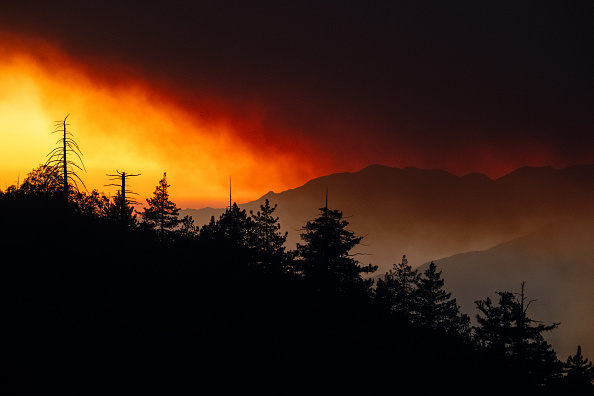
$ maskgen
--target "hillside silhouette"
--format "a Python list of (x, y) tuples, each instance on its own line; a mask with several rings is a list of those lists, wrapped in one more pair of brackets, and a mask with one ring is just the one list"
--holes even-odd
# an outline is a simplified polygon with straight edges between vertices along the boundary
[[(426, 170), (410, 167), (402, 169), (379, 165), (373, 165), (353, 173), (339, 173), (317, 178), (297, 188), (278, 193), (270, 192), (258, 200), (240, 205), (247, 210), (255, 210), (267, 199), (278, 204), (277, 214), (281, 217), (283, 230), (288, 232), (287, 246), (293, 248), (299, 240), (299, 232), (306, 220), (322, 206), (327, 189), (330, 205), (343, 209), (355, 232), (365, 236), (360, 252), (367, 254), (366, 261), (379, 266), (379, 273), (384, 273), (401, 254), (406, 254), (413, 266), (468, 251), (483, 250), (526, 234), (554, 221), (589, 210), (594, 199), (594, 166), (576, 166), (563, 169), (548, 167), (524, 167), (495, 180), (479, 174), (471, 174), (460, 177), (444, 171)], [(225, 209), (183, 209), (180, 214), (192, 216), (197, 225), (207, 224), (212, 216), (218, 217)]]
[(545, 322), (561, 322), (563, 326), (549, 335), (551, 341), (562, 357), (574, 351), (575, 343), (581, 344), (585, 350), (594, 350), (594, 343), (591, 336), (594, 331), (594, 292), (591, 286), (594, 280), (594, 211), (589, 211), (577, 216), (561, 220), (547, 225), (527, 235), (482, 251), (468, 252), (441, 259), (435, 261), (443, 271), (447, 286), (458, 298), (464, 312), (470, 313), (474, 311), (474, 301), (483, 298), (487, 294), (515, 288), (520, 281), (526, 281), (531, 295), (538, 300), (532, 307), (536, 318)]
[[(588, 318), (594, 314), (590, 284), (594, 281), (590, 263), (594, 262), (594, 215), (594, 166), (575, 166), (563, 169), (548, 167), (524, 167), (495, 180), (479, 174), (472, 174), (460, 177), (444, 171), (409, 168), (403, 169), (374, 165), (357, 172), (334, 174), (315, 179), (298, 188), (279, 193), (270, 192), (260, 199), (243, 205), (248, 210), (267, 198), (279, 203), (278, 212), (282, 219), (283, 230), (288, 232), (287, 246), (297, 243), (307, 213), (314, 213), (328, 189), (330, 200), (340, 206), (349, 217), (352, 229), (365, 237), (359, 251), (365, 253), (361, 261), (378, 265), (380, 269), (373, 275), (380, 278), (403, 253), (415, 267), (434, 260), (442, 267), (447, 285), (459, 299), (463, 312), (475, 317), (475, 301), (498, 291), (515, 290), (523, 280), (538, 302), (534, 304), (535, 316), (546, 322), (562, 322), (564, 326), (547, 335), (562, 357), (574, 351), (576, 341), (587, 350), (594, 350), (588, 335), (594, 330)], [(183, 210), (184, 214), (192, 214), (198, 223), (220, 211), (215, 209)]]
[[(277, 392), (291, 383), (290, 392), (386, 392), (397, 381), (399, 389), (429, 392), (448, 390), (467, 393), (490, 383), (490, 391), (592, 391), (594, 370), (581, 353), (581, 346), (563, 362), (544, 335), (560, 327), (553, 314), (551, 323), (534, 320), (522, 278), (521, 291), (497, 290), (498, 301), (471, 294), (478, 290), (468, 288), (461, 292), (464, 301), (476, 297), (477, 321), (471, 327), (470, 314), (462, 311), (456, 297), (446, 289), (442, 270), (432, 261), (422, 272), (410, 265), (404, 253), (396, 264), (394, 249), (411, 250), (416, 259), (508, 239), (555, 221), (585, 212), (592, 197), (593, 168), (524, 168), (495, 181), (480, 175), (455, 176), (446, 172), (371, 166), (359, 172), (330, 175), (284, 193), (270, 194), (244, 207), (230, 201), (226, 209), (182, 213), (171, 197), (166, 171), (141, 211), (133, 209), (138, 203), (125, 181), (140, 174), (117, 171), (106, 176), (120, 188), (113, 199), (96, 190), (88, 191), (80, 175), (85, 169), (77, 142), (68, 130), (67, 116), (56, 123), (55, 132), (61, 137), (46, 163), (30, 171), (22, 183), (0, 190), (1, 246), (6, 253), (0, 269), (1, 315), (5, 322), (0, 384), (4, 393), (37, 393), (49, 390), (65, 393), (103, 393), (116, 387), (126, 392), (194, 392), (217, 385), (227, 391)], [(568, 257), (562, 248), (573, 247), (586, 264), (592, 256), (587, 239), (590, 222), (568, 243), (558, 235), (540, 234), (509, 243), (516, 257), (538, 258), (543, 252), (554, 261), (528, 271), (548, 284), (546, 268), (565, 271), (569, 283), (576, 287), (574, 267), (584, 275), (587, 265), (575, 262), (559, 267), (557, 261)], [(448, 274), (457, 282), (482, 267), (471, 264), (464, 274)], [(481, 273), (489, 279), (503, 268), (501, 262)], [(545, 242), (557, 241), (559, 248), (540, 249)], [(568, 331), (580, 333), (583, 329), (574, 321)], [(460, 259), (459, 266), (468, 266), (468, 260)]]
[[(469, 393), (488, 385), (491, 391), (551, 392), (592, 387), (591, 368), (584, 363), (580, 348), (565, 366), (534, 325), (516, 301), (506, 301), (511, 317), (489, 319), (488, 325), (509, 324), (518, 331), (502, 334), (505, 349), (490, 341), (488, 326), (476, 343), (466, 315), (460, 314), (456, 298), (445, 289), (441, 271), (434, 265), (413, 280), (413, 287), (406, 292), (412, 304), (404, 310), (393, 310), (399, 291), (397, 272), (376, 291), (368, 275), (377, 270), (351, 253), (363, 238), (351, 230), (349, 219), (342, 211), (323, 206), (305, 222), (297, 249), (286, 249), (275, 206), (266, 201), (257, 212), (249, 214), (235, 203), (198, 230), (189, 218), (178, 219), (176, 205), (168, 199), (169, 187), (164, 173), (144, 211), (134, 215), (120, 195), (110, 199), (99, 193), (64, 190), (50, 182), (55, 173), (32, 172), (21, 187), (12, 186), (0, 194), (4, 252), (0, 275), (1, 313), (5, 324), (2, 346), (0, 384), (4, 394), (29, 394), (56, 390), (63, 394), (100, 394), (117, 389), (127, 392), (176, 393), (216, 389), (220, 391), (257, 391), (267, 393), (342, 392), (383, 393), (397, 389), (427, 392), (450, 391)], [(402, 266), (413, 271), (402, 258)]]

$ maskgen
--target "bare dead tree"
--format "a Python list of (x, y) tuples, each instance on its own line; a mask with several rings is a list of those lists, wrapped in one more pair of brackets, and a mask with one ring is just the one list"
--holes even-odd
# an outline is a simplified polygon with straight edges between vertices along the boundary
[(554, 323), (551, 325), (544, 325), (542, 321), (532, 319), (527, 316), (527, 312), (530, 305), (537, 300), (533, 299), (528, 301), (524, 291), (526, 282), (524, 280), (521, 284), (521, 293), (515, 293), (516, 304), (518, 312), (516, 321), (517, 337), (517, 354), (521, 357), (525, 356), (531, 340), (535, 341), (542, 332), (549, 331), (557, 328), (560, 323)]
[(106, 186), (112, 186), (121, 187), (118, 191), (119, 195), (116, 197), (115, 202), (118, 214), (118, 216), (122, 221), (128, 218), (131, 214), (130, 205), (139, 205), (140, 203), (133, 198), (127, 198), (131, 195), (138, 195), (138, 194), (126, 188), (126, 182), (128, 178), (140, 176), (142, 174), (131, 174), (124, 172), (120, 172), (116, 170), (116, 174), (107, 174), (107, 176), (111, 178), (109, 180), (115, 181), (117, 180), (120, 182), (118, 184), (114, 183), (107, 184)]
[[(51, 133), (56, 133), (61, 135), (60, 139), (55, 143), (59, 145), (46, 155), (49, 157), (45, 164), (62, 182), (62, 186), (65, 198), (67, 204), (69, 200), (69, 193), (71, 189), (79, 191), (78, 185), (77, 181), (81, 183), (83, 187), (87, 190), (86, 186), (75, 170), (76, 169), (87, 172), (81, 157), (82, 153), (74, 138), (73, 134), (66, 129), (70, 125), (66, 123), (69, 114), (62, 120), (56, 121), (54, 131)], [(81, 165), (71, 159), (72, 156), (77, 157)]]

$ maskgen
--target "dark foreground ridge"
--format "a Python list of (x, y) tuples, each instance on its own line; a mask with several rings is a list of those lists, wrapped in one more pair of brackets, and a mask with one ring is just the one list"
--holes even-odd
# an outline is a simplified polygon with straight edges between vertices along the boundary
[[(531, 394), (575, 388), (575, 383), (552, 354), (535, 361), (500, 343), (496, 345), (486, 336), (480, 345), (472, 337), (468, 323), (440, 286), (440, 273), (434, 269), (415, 280), (419, 292), (410, 311), (397, 312), (391, 291), (398, 272), (384, 278), (381, 297), (361, 275), (376, 268), (362, 266), (347, 253), (360, 239), (349, 231), (341, 212), (321, 207), (320, 214), (303, 228), (303, 244), (294, 252), (286, 251), (270, 204), (251, 216), (234, 204), (219, 218), (197, 231), (188, 218), (165, 226), (154, 213), (160, 197), (172, 216), (176, 208), (156, 191), (153, 202), (143, 215), (150, 220), (138, 222), (133, 214), (95, 194), (72, 193), (67, 205), (60, 194), (12, 188), (0, 194), (3, 257), (0, 272), (3, 330), (0, 383), (4, 394), (27, 394), (52, 392), (86, 394), (120, 391), (131, 392), (174, 393), (212, 389), (219, 391), (263, 391), (272, 393), (337, 392), (383, 393), (397, 390), (481, 392), (487, 389), (493, 392), (525, 391)], [(447, 323), (434, 320), (445, 316), (430, 309), (443, 306), (426, 293), (433, 288), (455, 310)], [(541, 351), (552, 352), (545, 342)], [(591, 390), (591, 381), (583, 387)]]

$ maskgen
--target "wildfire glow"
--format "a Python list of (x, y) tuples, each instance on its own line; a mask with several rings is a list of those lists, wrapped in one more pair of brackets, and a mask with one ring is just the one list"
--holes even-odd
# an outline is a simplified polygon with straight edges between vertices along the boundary
[[(69, 127), (82, 151), (87, 173), (80, 175), (88, 188), (115, 195), (116, 187), (106, 187), (110, 182), (106, 175), (117, 171), (143, 175), (132, 180), (130, 188), (137, 193), (140, 203), (151, 194), (165, 171), (171, 186), (171, 199), (181, 207), (225, 206), (228, 201), (230, 175), (233, 180), (233, 197), (239, 204), (253, 200), (272, 190), (278, 192), (299, 186), (311, 179), (334, 172), (357, 171), (374, 162), (399, 167), (410, 166), (445, 170), (461, 175), (471, 172), (482, 172), (494, 179), (524, 165), (565, 167), (576, 162), (591, 163), (592, 154), (584, 147), (581, 155), (569, 156), (549, 141), (511, 137), (499, 139), (482, 126), (470, 128), (475, 132), (453, 140), (430, 131), (417, 136), (396, 124), (387, 131), (364, 122), (352, 124), (353, 118), (327, 115), (318, 108), (310, 118), (310, 109), (317, 106), (308, 102), (307, 95), (288, 99), (289, 109), (276, 111), (254, 99), (238, 98), (227, 92), (214, 97), (197, 92), (180, 92), (166, 82), (147, 77), (142, 71), (115, 59), (79, 59), (52, 43), (0, 31), (0, 190), (23, 180), (29, 171), (46, 161), (46, 156), (55, 146), (54, 124), (69, 114)], [(297, 114), (289, 114), (294, 105)], [(366, 113), (356, 116), (365, 120)]]
[[(181, 207), (221, 206), (228, 198), (229, 176), (233, 177), (234, 201), (243, 202), (255, 199), (272, 189), (279, 191), (294, 187), (318, 175), (312, 159), (305, 158), (297, 143), (292, 147), (294, 154), (266, 146), (265, 158), (243, 133), (258, 127), (258, 115), (239, 120), (224, 117), (222, 108), (215, 114), (201, 115), (199, 109), (190, 111), (156, 90), (141, 78), (126, 76), (113, 81), (76, 62), (46, 43), (15, 41), (13, 37), (0, 36), (0, 154), (2, 158), (0, 169), (0, 188), (22, 181), (28, 172), (46, 160), (46, 155), (54, 148), (58, 137), (51, 134), (55, 123), (69, 114), (69, 127), (82, 151), (87, 173), (80, 174), (88, 188), (115, 194), (116, 187), (105, 187), (109, 182), (107, 175), (117, 170), (143, 174), (132, 181), (131, 189), (138, 193), (141, 201), (150, 196), (163, 172), (167, 172), (172, 198)], [(207, 103), (211, 109), (217, 104)]]

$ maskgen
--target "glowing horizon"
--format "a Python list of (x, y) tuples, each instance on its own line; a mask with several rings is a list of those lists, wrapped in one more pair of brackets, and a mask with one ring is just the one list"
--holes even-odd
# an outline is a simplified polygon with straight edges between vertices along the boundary
[(4, 160), (0, 172), (0, 182), (4, 184), (3, 189), (24, 179), (31, 170), (45, 162), (46, 156), (55, 146), (56, 138), (51, 132), (55, 123), (69, 114), (69, 128), (82, 151), (87, 172), (80, 175), (89, 190), (95, 189), (113, 195), (117, 188), (104, 186), (110, 183), (106, 174), (113, 174), (116, 170), (143, 174), (131, 181), (131, 189), (139, 194), (139, 202), (151, 196), (163, 173), (167, 172), (172, 200), (181, 207), (224, 206), (228, 200), (229, 176), (233, 176), (234, 201), (245, 202), (259, 198), (270, 190), (279, 191), (295, 187), (318, 175), (311, 160), (302, 156), (296, 146), (294, 153), (267, 150), (265, 159), (246, 141), (238, 138), (237, 123), (248, 122), (247, 128), (257, 128), (258, 116), (245, 120), (226, 119), (218, 114), (204, 116), (198, 112), (192, 113), (153, 89), (141, 79), (128, 79), (110, 84), (95, 76), (54, 48), (46, 44), (39, 45), (33, 50), (7, 46), (5, 40), (1, 49), (0, 76), (0, 135), (3, 143), (0, 154)]
[[(107, 175), (119, 171), (143, 175), (132, 180), (130, 186), (142, 203), (151, 196), (163, 173), (167, 172), (171, 198), (180, 208), (224, 207), (228, 204), (229, 176), (233, 177), (233, 200), (241, 204), (252, 201), (271, 191), (279, 192), (300, 186), (312, 179), (332, 173), (357, 171), (374, 163), (399, 167), (412, 166), (428, 169), (440, 169), (459, 175), (477, 172), (496, 179), (524, 165), (564, 167), (577, 163), (591, 163), (591, 149), (581, 144), (581, 156), (566, 155), (552, 141), (523, 138), (519, 130), (508, 139), (492, 137), (487, 131), (477, 130), (470, 139), (421, 140), (415, 133), (423, 125), (402, 126), (394, 125), (394, 130), (374, 129), (374, 123), (352, 124), (353, 118), (328, 116), (299, 89), (286, 95), (290, 110), (295, 106), (295, 115), (254, 97), (238, 98), (218, 87), (208, 87), (202, 92), (176, 90), (166, 81), (145, 75), (141, 69), (111, 58), (77, 58), (53, 42), (0, 31), (0, 154), (3, 159), (0, 169), (0, 190), (23, 180), (30, 171), (46, 161), (46, 156), (55, 146), (54, 124), (69, 114), (69, 129), (80, 147), (87, 172), (80, 175), (88, 188), (113, 196), (118, 188), (105, 186), (111, 183)], [(440, 137), (442, 132), (429, 130), (423, 136)]]

